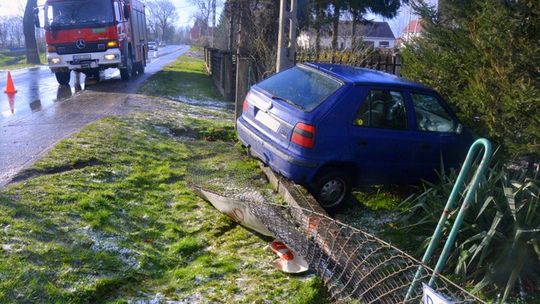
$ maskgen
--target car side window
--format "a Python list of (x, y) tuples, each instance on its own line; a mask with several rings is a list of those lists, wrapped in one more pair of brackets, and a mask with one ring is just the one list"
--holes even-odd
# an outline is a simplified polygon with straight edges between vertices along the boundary
[(371, 90), (365, 100), (358, 112), (354, 121), (354, 125), (368, 127), (390, 129), (407, 129), (407, 118), (403, 95), (401, 92), (389, 90)]
[(441, 132), (456, 132), (458, 125), (457, 121), (455, 121), (449, 113), (441, 104), (439, 100), (435, 96), (417, 93), (412, 93), (411, 96), (416, 116), (418, 130), (422, 131)]

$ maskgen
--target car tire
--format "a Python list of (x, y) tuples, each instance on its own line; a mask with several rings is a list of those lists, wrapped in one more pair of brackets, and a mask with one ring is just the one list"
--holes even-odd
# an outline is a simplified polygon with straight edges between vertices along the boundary
[(56, 72), (55, 74), (57, 81), (60, 85), (69, 85), (71, 75), (70, 71), (66, 72)]
[(321, 206), (327, 211), (332, 213), (342, 208), (349, 198), (351, 194), (352, 184), (349, 174), (345, 170), (333, 169), (325, 171), (320, 175), (312, 186), (312, 193)]

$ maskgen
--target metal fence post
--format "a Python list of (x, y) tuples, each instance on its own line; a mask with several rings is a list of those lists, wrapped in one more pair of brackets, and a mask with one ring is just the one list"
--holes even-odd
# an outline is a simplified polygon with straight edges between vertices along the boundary
[(236, 120), (242, 113), (243, 102), (249, 89), (248, 79), (249, 65), (249, 59), (245, 58), (237, 57), (236, 68), (236, 87), (235, 110), (235, 116)]
[[(492, 148), (491, 144), (487, 139), (481, 138), (474, 142), (470, 149), (452, 190), (434, 233), (422, 260), (423, 265), (428, 263), (434, 251), (437, 247), (443, 231), (444, 226), (452, 209), (453, 209), (465, 183), (465, 179), (468, 175), (470, 171), (476, 154), (483, 146), (484, 150), (482, 159), (471, 180), (460, 210), (441, 254), (434, 270), (434, 273), (429, 282), (429, 286), (433, 285), (435, 278), (435, 274), (439, 273), (445, 265), (446, 261), (460, 228), (466, 212), (477, 190), (480, 180), (488, 166), (492, 155)], [(422, 266), (420, 266), (417, 271), (406, 296), (405, 301), (409, 299), (417, 283), (422, 271)]]

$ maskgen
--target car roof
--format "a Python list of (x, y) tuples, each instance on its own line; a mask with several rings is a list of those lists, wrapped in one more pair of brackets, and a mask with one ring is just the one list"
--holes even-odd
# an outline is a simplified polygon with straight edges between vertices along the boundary
[(433, 89), (425, 85), (415, 82), (390, 74), (375, 70), (345, 65), (336, 64), (320, 63), (309, 62), (302, 65), (318, 69), (320, 71), (330, 75), (348, 83), (359, 84), (369, 84), (386, 85), (397, 86), (420, 89), (426, 89), (433, 90)]

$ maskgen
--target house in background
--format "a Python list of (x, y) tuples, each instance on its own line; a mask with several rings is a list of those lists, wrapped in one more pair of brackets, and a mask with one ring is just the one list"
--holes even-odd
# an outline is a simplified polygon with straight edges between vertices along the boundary
[(422, 23), (421, 19), (412, 19), (407, 25), (404, 30), (402, 35), (398, 40), (398, 46), (401, 46), (400, 47), (405, 43), (413, 39), (422, 35), (423, 31)]
[[(370, 21), (370, 22), (357, 24), (356, 33), (357, 41), (363, 41), (364, 45), (369, 45), (375, 48), (394, 48), (396, 45), (396, 39), (390, 27), (387, 22)], [(352, 21), (340, 21), (338, 31), (338, 47), (341, 49), (347, 49), (351, 48), (352, 40)], [(301, 32), (297, 40), (298, 46), (301, 48), (314, 48), (316, 44), (316, 32), (313, 28), (308, 30)], [(330, 48), (332, 41), (332, 25), (328, 24), (321, 29), (320, 38), (320, 46), (323, 48)]]

